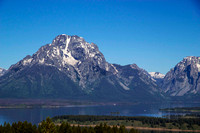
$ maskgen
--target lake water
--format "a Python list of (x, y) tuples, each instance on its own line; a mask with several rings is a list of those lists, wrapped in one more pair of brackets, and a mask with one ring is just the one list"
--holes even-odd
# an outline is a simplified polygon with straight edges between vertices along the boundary
[(9, 123), (21, 121), (26, 121), (30, 122), (34, 124), (37, 124), (48, 117), (48, 116), (53, 117), (59, 115), (110, 115), (112, 111), (113, 112), (120, 112), (119, 116), (147, 116), (162, 117), (169, 114), (158, 110), (161, 108), (178, 107), (200, 107), (200, 104), (195, 103), (191, 104), (174, 104), (165, 103), (161, 104), (147, 104), (127, 105), (119, 105), (113, 106), (115, 105), (99, 106), (96, 105), (92, 106), (72, 106), (57, 108), (33, 108), (13, 109), (0, 109), (0, 124), (2, 124), (5, 122), (9, 122)]

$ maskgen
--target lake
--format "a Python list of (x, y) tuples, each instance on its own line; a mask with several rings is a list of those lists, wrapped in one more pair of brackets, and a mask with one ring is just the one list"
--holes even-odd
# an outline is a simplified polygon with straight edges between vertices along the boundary
[(164, 103), (160, 104), (147, 104), (127, 105), (107, 105), (103, 106), (93, 105), (69, 106), (57, 108), (24, 108), (4, 109), (0, 109), (0, 124), (2, 124), (5, 122), (9, 122), (9, 123), (21, 121), (26, 121), (30, 122), (34, 124), (37, 124), (48, 117), (48, 116), (53, 117), (59, 115), (111, 115), (111, 112), (120, 112), (119, 116), (147, 116), (158, 117), (162, 117), (166, 115), (169, 115), (169, 113), (163, 112), (159, 110), (160, 108), (181, 107), (200, 107), (200, 103), (181, 104)]

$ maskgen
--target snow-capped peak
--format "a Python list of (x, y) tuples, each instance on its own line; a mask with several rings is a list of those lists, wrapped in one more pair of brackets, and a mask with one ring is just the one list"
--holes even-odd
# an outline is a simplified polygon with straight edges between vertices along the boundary
[(161, 72), (149, 72), (149, 74), (150, 74), (152, 78), (159, 79), (161, 79), (165, 77), (165, 75), (160, 73)]
[(196, 59), (200, 59), (200, 57), (192, 56), (191, 56), (184, 57), (184, 60), (189, 60)]
[(64, 34), (61, 35), (58, 35), (52, 42), (51, 44), (48, 44), (42, 47), (31, 57), (26, 58), (24, 59), (22, 64), (24, 65), (28, 65), (32, 63), (45, 64), (45, 65), (58, 66), (64, 67), (65, 65), (69, 65), (73, 66), (78, 65), (84, 61), (84, 60), (88, 60), (90, 58), (94, 58), (97, 60), (98, 64), (100, 64), (105, 60), (103, 56), (98, 49), (98, 47), (93, 43), (89, 43), (84, 40), (85, 39), (76, 35), (71, 36)]
[[(29, 66), (38, 65), (42, 65), (54, 67), (58, 68), (58, 70), (63, 72), (67, 74), (75, 82), (78, 78), (79, 80), (79, 84), (84, 87), (88, 79), (93, 80), (95, 80), (94, 76), (96, 74), (98, 78), (98, 73), (105, 71), (114, 73), (116, 75), (117, 71), (111, 64), (107, 63), (103, 55), (99, 50), (96, 44), (86, 42), (83, 38), (76, 35), (71, 36), (65, 34), (59, 35), (52, 41), (52, 43), (41, 47), (36, 53), (31, 56), (28, 56), (23, 59), (16, 64), (10, 67), (10, 70), (16, 70), (15, 68), (21, 68), (17, 70), (21, 70)], [(90, 74), (93, 73), (94, 71), (94, 74)]]

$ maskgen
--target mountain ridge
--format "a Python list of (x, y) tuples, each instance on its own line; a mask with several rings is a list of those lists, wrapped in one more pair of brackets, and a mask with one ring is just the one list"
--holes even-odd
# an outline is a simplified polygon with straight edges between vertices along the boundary
[(190, 56), (185, 58), (181, 61), (165, 75), (158, 72), (151, 72), (149, 73), (135, 64), (123, 65), (108, 63), (96, 44), (86, 42), (83, 38), (76, 35), (71, 36), (64, 34), (56, 36), (50, 44), (47, 44), (39, 48), (39, 50), (32, 55), (28, 55), (24, 58), (12, 66), (7, 70), (1, 69), (0, 82), (0, 98), (51, 98), (74, 99), (79, 100), (81, 99), (97, 101), (160, 101), (171, 98), (172, 99), (180, 99), (184, 100), (184, 98), (199, 99), (200, 91), (200, 57)]
[(96, 44), (87, 42), (81, 37), (75, 35), (73, 36), (63, 34), (57, 36), (51, 43), (43, 46), (35, 53), (31, 56), (29, 55), (10, 67), (5, 75), (0, 78), (0, 97), (15, 97), (19, 98), (21, 97), (25, 98), (29, 97), (46, 98), (77, 98), (77, 99), (81, 98), (97, 100), (101, 99), (106, 101), (115, 100), (129, 100), (133, 101), (142, 100), (142, 101), (163, 98), (160, 94), (160, 90), (149, 74), (145, 70), (140, 68), (135, 64), (122, 66), (108, 63), (101, 52), (99, 50)]

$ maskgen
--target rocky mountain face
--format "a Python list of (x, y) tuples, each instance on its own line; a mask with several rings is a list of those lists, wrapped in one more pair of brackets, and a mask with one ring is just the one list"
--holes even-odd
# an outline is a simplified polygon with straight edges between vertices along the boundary
[(6, 70), (2, 68), (0, 68), (0, 76), (3, 76), (5, 74)]
[(185, 58), (165, 75), (158, 72), (148, 72), (134, 64), (122, 66), (117, 64), (111, 64), (107, 62), (103, 55), (95, 44), (86, 42), (82, 37), (62, 34), (56, 37), (51, 43), (41, 47), (38, 51), (31, 56), (29, 55), (15, 64), (11, 66), (8, 70), (0, 69), (0, 98), (54, 98), (95, 100), (112, 101), (160, 101), (164, 96), (171, 97), (187, 97), (200, 96), (200, 57), (190, 56)]
[(128, 65), (122, 66), (115, 64), (112, 65), (116, 68), (117, 72), (117, 74), (116, 74), (120, 82), (121, 85), (121, 81), (126, 86), (124, 89), (127, 90), (131, 90), (127, 88), (126, 87), (127, 87), (131, 85), (132, 84), (131, 88), (132, 87), (136, 87), (139, 82), (143, 82), (143, 84), (145, 84), (150, 88), (152, 88), (148, 90), (151, 91), (158, 91), (158, 90), (157, 86), (155, 82), (151, 82), (154, 80), (152, 80), (150, 74), (149, 76), (148, 72), (141, 68), (140, 68), (135, 64)]
[(172, 69), (167, 73), (163, 81), (162, 87), (165, 93), (166, 93), (171, 96), (183, 96), (194, 95), (198, 95), (200, 92), (200, 57), (190, 56), (185, 58), (180, 62)]
[(51, 44), (48, 44), (40, 48), (36, 53), (31, 56), (27, 56), (22, 60), (11, 66), (4, 76), (0, 77), (0, 97), (9, 97), (28, 98), (26, 97), (43, 98), (70, 98), (105, 99), (115, 100), (120, 99), (128, 100), (149, 99), (153, 100), (160, 98), (160, 90), (155, 82), (147, 72), (139, 67), (135, 64), (123, 66), (107, 63), (103, 55), (95, 44), (86, 42), (82, 37), (76, 36), (71, 36), (63, 34), (56, 37)]
[(165, 76), (166, 75), (159, 73), (161, 72), (149, 72), (149, 73), (153, 79), (154, 80), (155, 80), (158, 86), (161, 86), (164, 78)]
[(91, 43), (86, 42), (83, 38), (76, 36), (71, 36), (65, 35), (64, 34), (56, 37), (51, 44), (48, 44), (42, 47), (32, 56), (28, 56), (13, 66), (8, 70), (13, 71), (13, 69), (16, 73), (16, 68), (23, 68), (27, 66), (38, 65), (42, 65), (55, 67), (60, 71), (64, 72), (72, 81), (77, 82), (81, 87), (86, 88), (88, 84), (86, 83), (90, 83), (98, 79), (101, 74), (106, 74), (106, 71), (113, 72), (111, 73), (116, 73), (114, 68), (108, 63), (106, 61), (103, 55), (98, 49), (98, 47), (93, 43), (89, 44)]
[(128, 90), (127, 92), (134, 97), (138, 99), (142, 98), (152, 100), (152, 101), (155, 99), (148, 99), (153, 97), (152, 96), (157, 96), (156, 100), (157, 99), (158, 100), (162, 99), (161, 93), (161, 89), (157, 86), (156, 82), (153, 80), (152, 79), (148, 72), (141, 68), (140, 68), (135, 64), (128, 65), (122, 66), (115, 64), (113, 64), (117, 70), (117, 74), (116, 74), (118, 82), (120, 85), (120, 86), (124, 88), (124, 90)]

